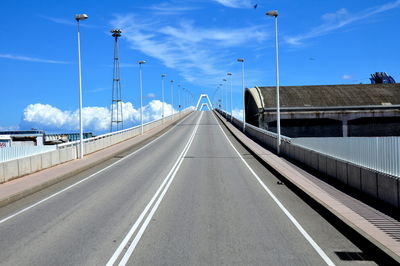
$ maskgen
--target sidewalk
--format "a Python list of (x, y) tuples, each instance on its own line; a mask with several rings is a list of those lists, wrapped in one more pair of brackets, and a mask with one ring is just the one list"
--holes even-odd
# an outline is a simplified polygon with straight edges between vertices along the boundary
[(2, 184), (0, 184), (0, 207), (4, 206), (20, 199), (43, 189), (59, 182), (86, 170), (111, 158), (152, 137), (163, 130), (185, 118), (187, 115), (172, 121), (169, 121), (162, 125), (154, 128), (144, 133), (144, 134), (116, 144), (94, 153), (87, 155), (82, 159), (77, 159), (49, 168), (40, 171), (29, 175), (24, 176)]
[(259, 158), (269, 165), (285, 178), (300, 189), (317, 202), (327, 209), (345, 223), (386, 253), (395, 260), (400, 263), (400, 222), (386, 215), (356, 199), (344, 193), (305, 171), (281, 157), (279, 157), (264, 148), (246, 136), (217, 112), (214, 112), (220, 119), (234, 136), (245, 146), (249, 149)]

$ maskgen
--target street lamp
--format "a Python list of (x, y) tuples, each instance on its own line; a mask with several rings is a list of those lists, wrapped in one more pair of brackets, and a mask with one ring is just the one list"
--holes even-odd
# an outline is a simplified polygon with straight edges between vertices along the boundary
[(225, 78), (221, 80), (224, 82), (225, 92), (225, 103), (226, 101), (225, 108), (226, 106), (225, 111), (227, 114), (228, 112), (228, 89), (226, 85), (227, 78), (226, 80)]
[(142, 135), (144, 131), (143, 126), (143, 104), (142, 99), (143, 101), (142, 92), (142, 65), (146, 63), (145, 61), (141, 60), (142, 61), (138, 61), (139, 65), (139, 69), (140, 83), (140, 107), (141, 127), (141, 133)]
[(245, 132), (245, 127), (246, 123), (245, 118), (245, 93), (244, 76), (244, 59), (242, 58), (237, 59), (237, 61), (241, 63), (242, 63), (242, 95), (243, 111), (243, 132)]
[(232, 121), (232, 74), (233, 73), (229, 72), (227, 74), (229, 78), (230, 84), (230, 105), (231, 123)]
[(277, 141), (277, 154), (281, 153), (280, 152), (281, 137), (280, 118), (280, 106), (279, 85), (279, 71), (278, 44), (278, 22), (277, 18), (278, 16), (278, 12), (277, 10), (267, 11), (266, 14), (267, 16), (271, 16), (275, 18), (275, 34), (276, 54), (276, 95), (277, 115), (277, 136), (278, 134)]
[(164, 117), (165, 117), (164, 110), (164, 101), (165, 103), (164, 94), (164, 79), (166, 76), (166, 74), (161, 74), (162, 82), (162, 118), (163, 120), (162, 120), (164, 124)]
[(181, 99), (180, 95), (181, 97), (180, 90), (180, 86), (182, 85), (178, 84), (178, 111), (180, 115), (181, 109), (181, 100), (180, 97)]
[(173, 82), (175, 81), (171, 80), (170, 83), (171, 87), (170, 85), (171, 89), (171, 97), (172, 111), (172, 115), (174, 115), (174, 111), (173, 96)]
[(88, 16), (87, 14), (78, 14), (74, 16), (77, 22), (77, 31), (78, 51), (78, 70), (79, 90), (79, 109), (80, 129), (80, 158), (82, 159), (84, 154), (83, 139), (83, 129), (82, 108), (82, 85), (81, 64), (80, 43), (80, 20), (85, 20), (89, 17)]

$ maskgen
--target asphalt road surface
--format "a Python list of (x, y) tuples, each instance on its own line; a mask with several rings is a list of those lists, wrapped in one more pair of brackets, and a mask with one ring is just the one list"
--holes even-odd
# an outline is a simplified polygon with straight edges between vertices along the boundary
[[(140, 149), (136, 148), (75, 177), (0, 209), (0, 265), (203, 265), (370, 265), (375, 263), (369, 259), (349, 259), (342, 254), (362, 254), (361, 250), (335, 227), (284, 185), (278, 184), (278, 179), (248, 153), (220, 124), (213, 112), (195, 112), (164, 134)], [(66, 189), (51, 198), (46, 198), (62, 190)]]

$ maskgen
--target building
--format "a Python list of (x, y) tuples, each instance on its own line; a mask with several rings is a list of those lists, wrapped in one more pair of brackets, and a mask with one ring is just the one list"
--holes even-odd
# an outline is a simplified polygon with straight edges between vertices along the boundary
[[(340, 85), (298, 86), (280, 86), (281, 133), (286, 136), (293, 137), (330, 137), (365, 136), (400, 136), (400, 84), (362, 84)], [(245, 99), (246, 121), (251, 124), (271, 131), (276, 132), (276, 87), (254, 87), (246, 90)]]
[(36, 130), (18, 130), (14, 131), (0, 131), (0, 135), (4, 139), (8, 139), (7, 144), (8, 142), (7, 146), (43, 146), (44, 144), (44, 131)]

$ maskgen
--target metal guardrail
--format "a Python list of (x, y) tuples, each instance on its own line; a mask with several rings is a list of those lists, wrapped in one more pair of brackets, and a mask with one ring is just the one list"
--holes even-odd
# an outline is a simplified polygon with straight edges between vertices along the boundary
[(299, 146), (321, 153), (328, 155), (335, 158), (353, 163), (371, 169), (398, 177), (400, 177), (400, 137), (349, 137), (345, 138), (325, 137), (323, 138), (298, 138), (292, 139), (292, 143)]
[(40, 154), (56, 150), (56, 146), (18, 146), (16, 147), (6, 147), (0, 148), (0, 162), (5, 162), (26, 157)]

